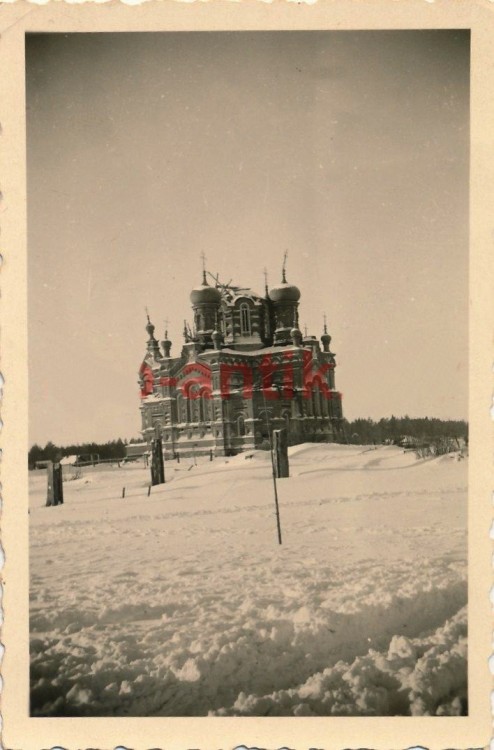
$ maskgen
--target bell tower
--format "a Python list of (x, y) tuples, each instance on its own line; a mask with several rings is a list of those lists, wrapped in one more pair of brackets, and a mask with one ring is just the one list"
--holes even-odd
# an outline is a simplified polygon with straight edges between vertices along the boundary
[(202, 275), (202, 285), (193, 289), (190, 295), (190, 299), (194, 314), (194, 326), (195, 334), (204, 348), (211, 348), (213, 344), (212, 337), (219, 310), (221, 299), (221, 293), (216, 287), (212, 287), (208, 284), (206, 276), (205, 257), (204, 252), (202, 255), (203, 268)]
[(292, 327), (298, 327), (298, 307), (300, 296), (300, 290), (294, 285), (289, 284), (286, 279), (286, 266), (287, 252), (285, 252), (284, 260), (282, 270), (282, 279), (280, 285), (273, 287), (269, 290), (269, 298), (273, 304), (274, 310), (274, 345), (280, 346), (290, 344), (292, 340), (291, 333)]

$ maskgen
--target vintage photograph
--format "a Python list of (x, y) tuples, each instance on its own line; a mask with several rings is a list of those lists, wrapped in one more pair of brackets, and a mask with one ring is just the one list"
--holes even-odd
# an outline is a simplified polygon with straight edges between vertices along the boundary
[(30, 717), (437, 717), (469, 716), (467, 617), (468, 589), (470, 30), (447, 28), (407, 30), (181, 31), (26, 34), (28, 388)]

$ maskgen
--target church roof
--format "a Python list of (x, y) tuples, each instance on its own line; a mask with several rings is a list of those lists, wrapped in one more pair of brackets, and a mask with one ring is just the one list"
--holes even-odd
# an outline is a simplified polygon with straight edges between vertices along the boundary
[(227, 304), (231, 304), (235, 302), (235, 300), (241, 297), (246, 297), (253, 300), (255, 302), (261, 302), (264, 298), (252, 289), (246, 287), (232, 286), (226, 286), (222, 288), (222, 298)]

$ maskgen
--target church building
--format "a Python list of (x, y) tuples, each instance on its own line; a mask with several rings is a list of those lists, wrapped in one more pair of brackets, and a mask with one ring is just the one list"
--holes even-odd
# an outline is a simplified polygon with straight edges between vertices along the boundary
[(269, 289), (266, 282), (265, 296), (261, 296), (246, 288), (222, 283), (212, 276), (210, 285), (204, 268), (202, 284), (191, 291), (190, 297), (193, 313), (193, 326), (184, 323), (184, 342), (179, 356), (171, 356), (172, 344), (166, 331), (161, 347), (154, 335), (155, 328), (149, 319), (146, 328), (148, 334), (147, 351), (139, 371), (141, 394), (142, 435), (148, 444), (156, 437), (162, 437), (165, 458), (211, 453), (216, 456), (232, 455), (253, 448), (269, 448), (272, 430), (286, 427), (289, 445), (307, 442), (334, 442), (342, 437), (342, 417), (341, 394), (335, 390), (335, 356), (330, 349), (331, 338), (324, 321), (324, 332), (319, 341), (315, 336), (303, 334), (299, 328), (299, 288), (287, 282), (284, 267), (281, 283)]

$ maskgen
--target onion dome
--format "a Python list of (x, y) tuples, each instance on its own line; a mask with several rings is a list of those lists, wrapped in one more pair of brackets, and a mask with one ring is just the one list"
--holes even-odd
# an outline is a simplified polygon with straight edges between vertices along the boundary
[(211, 303), (218, 304), (221, 300), (221, 292), (215, 287), (211, 287), (207, 282), (206, 275), (203, 271), (203, 280), (202, 285), (193, 289), (190, 295), (190, 300), (193, 305), (204, 303)]
[(295, 285), (287, 284), (285, 272), (283, 269), (282, 282), (280, 285), (273, 287), (269, 290), (269, 297), (272, 302), (298, 302), (301, 295), (300, 290)]
[(146, 309), (147, 321), (146, 330), (149, 336), (147, 344), (147, 349), (148, 353), (152, 355), (156, 359), (160, 358), (160, 353), (159, 346), (158, 342), (154, 336), (155, 327), (152, 323)]
[(324, 316), (324, 332), (322, 336), (321, 337), (321, 341), (323, 345), (323, 351), (328, 352), (329, 352), (329, 349), (332, 338), (328, 333), (327, 329), (326, 316)]
[(163, 341), (161, 342), (162, 344), (163, 349), (165, 358), (169, 358), (170, 356), (170, 351), (172, 344), (168, 337), (168, 330), (165, 330), (165, 337)]
[(154, 336), (155, 327), (151, 322), (149, 316), (149, 314), (147, 314), (147, 321), (146, 330), (151, 340), (152, 338), (153, 340)]

